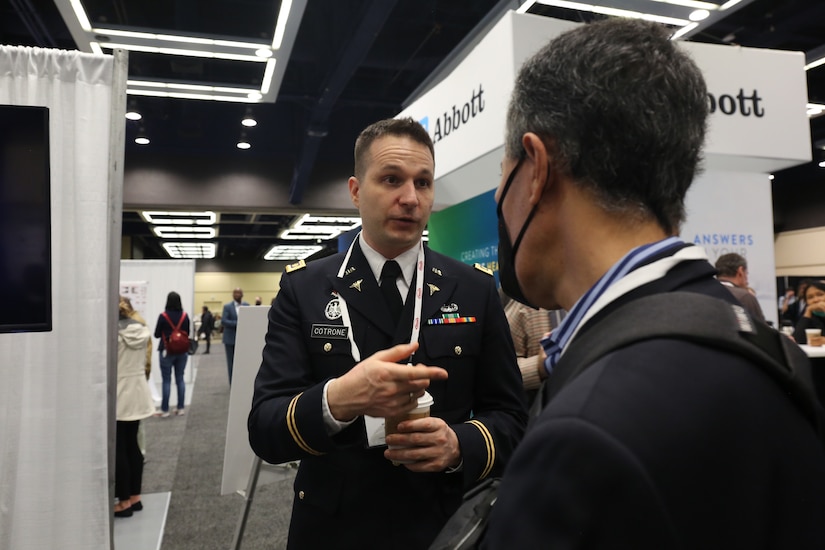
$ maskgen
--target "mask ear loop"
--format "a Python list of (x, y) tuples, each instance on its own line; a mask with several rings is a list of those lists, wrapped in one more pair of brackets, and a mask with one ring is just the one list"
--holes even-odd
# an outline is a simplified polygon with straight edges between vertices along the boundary
[(506, 197), (513, 182), (516, 174), (519, 168), (525, 157), (524, 151), (520, 154), (516, 164), (512, 170), (503, 189), (497, 205), (497, 216), (499, 220), (503, 219), (502, 211), (502, 207), (505, 197)]

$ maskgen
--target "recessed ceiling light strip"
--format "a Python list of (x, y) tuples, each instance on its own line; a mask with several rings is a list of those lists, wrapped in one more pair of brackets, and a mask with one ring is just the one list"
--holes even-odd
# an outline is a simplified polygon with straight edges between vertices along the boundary
[(268, 250), (264, 256), (264, 260), (297, 260), (304, 259), (314, 254), (323, 249), (323, 247), (318, 245), (305, 246), (299, 245), (275, 245)]
[(263, 94), (269, 93), (277, 59), (273, 58), (269, 58), (267, 62), (265, 69), (264, 75), (260, 92)]
[(253, 98), (249, 97), (243, 97), (186, 93), (181, 93), (161, 91), (132, 89), (127, 89), (127, 93), (131, 95), (156, 97), (201, 100), (224, 102), (249, 103), (259, 103), (260, 97)]
[(292, 0), (282, 0), (280, 4), (280, 9), (277, 17), (275, 29), (273, 35), (273, 40), (271, 46), (272, 50), (279, 50), (281, 47), (292, 4)]
[(650, 0), (650, 1), (685, 7), (695, 9), (715, 10), (719, 9), (719, 5), (714, 3), (691, 0)]
[(216, 237), (217, 233), (215, 227), (180, 226), (153, 226), (152, 229), (156, 236), (160, 238), (193, 239), (210, 239)]
[(215, 243), (198, 243), (176, 242), (166, 242), (161, 245), (172, 258), (181, 259), (210, 259), (215, 257), (217, 246)]
[(130, 51), (134, 51), (158, 54), (204, 58), (210, 58), (241, 61), (260, 63), (266, 62), (268, 59), (255, 55), (247, 55), (219, 52), (206, 51), (197, 49), (189, 49), (152, 46), (137, 44), (106, 42), (99, 42), (100, 47), (107, 49), (122, 49)]
[(258, 90), (252, 88), (241, 88), (214, 86), (195, 84), (172, 82), (165, 82), (146, 80), (127, 80), (127, 86), (134, 88), (168, 89), (197, 91), (206, 92), (218, 92), (245, 95)]
[(616, 16), (648, 20), (681, 27), (688, 24), (688, 20), (653, 14), (602, 6), (569, 1), (565, 0), (537, 0), (536, 3), (553, 7)]
[(147, 223), (159, 225), (214, 225), (217, 221), (217, 214), (213, 211), (141, 211), (140, 215)]

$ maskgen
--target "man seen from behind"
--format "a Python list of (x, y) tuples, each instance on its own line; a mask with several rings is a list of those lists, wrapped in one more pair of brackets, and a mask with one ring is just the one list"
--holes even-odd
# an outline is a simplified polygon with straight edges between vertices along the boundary
[(647, 296), (677, 291), (713, 297), (732, 305), (734, 298), (717, 280), (702, 248), (685, 243), (677, 236), (685, 217), (684, 197), (697, 171), (707, 123), (707, 90), (700, 70), (664, 28), (650, 22), (614, 18), (578, 27), (555, 38), (524, 64), (518, 75), (508, 110), (502, 180), (496, 195), (499, 212), (501, 281), (507, 294), (546, 309), (564, 308), (569, 314), (544, 342), (550, 383), (560, 388), (528, 431), (504, 473), (482, 548), (642, 549), (825, 548), (825, 452), (812, 423), (765, 371), (741, 356), (682, 339), (655, 338), (634, 343), (605, 355), (576, 376), (564, 367), (564, 351), (578, 339), (592, 335), (622, 305)]

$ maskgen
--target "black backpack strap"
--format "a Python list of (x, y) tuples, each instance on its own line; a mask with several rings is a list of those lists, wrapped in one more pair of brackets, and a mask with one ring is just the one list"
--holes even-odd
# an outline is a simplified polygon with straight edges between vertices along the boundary
[(707, 295), (685, 292), (669, 292), (639, 298), (620, 307), (573, 340), (560, 359), (536, 400), (537, 406), (530, 412), (533, 418), (540, 413), (538, 409), (587, 368), (609, 353), (640, 341), (661, 338), (685, 340), (736, 354), (752, 362), (772, 377), (811, 422), (821, 439), (825, 440), (823, 412), (813, 388), (810, 362), (802, 350), (788, 338), (764, 324), (754, 320), (741, 307)]

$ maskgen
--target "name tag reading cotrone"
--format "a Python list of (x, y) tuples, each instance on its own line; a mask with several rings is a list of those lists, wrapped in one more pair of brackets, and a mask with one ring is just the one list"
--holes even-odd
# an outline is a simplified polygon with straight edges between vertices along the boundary
[(312, 324), (311, 338), (340, 339), (347, 339), (349, 332), (349, 326), (334, 325)]

